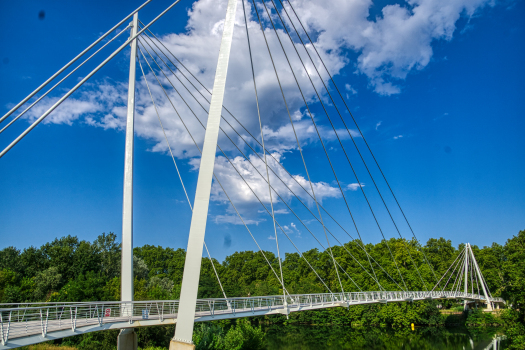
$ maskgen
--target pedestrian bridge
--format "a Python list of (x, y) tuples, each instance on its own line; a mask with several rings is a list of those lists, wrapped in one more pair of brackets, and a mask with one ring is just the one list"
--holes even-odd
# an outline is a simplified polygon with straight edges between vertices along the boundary
[[(1, 320), (0, 329), (2, 341), (0, 350), (9, 349), (85, 333), (106, 330), (177, 324), (179, 300), (158, 300), (156, 301), (110, 302), (97, 302), (1, 304)], [(482, 303), (486, 302), (484, 295), (449, 291), (404, 291), (396, 292), (379, 291), (375, 292), (305, 294), (288, 295), (285, 299), (282, 295), (232, 298), (197, 299), (195, 322), (279, 314), (285, 315), (294, 312), (336, 307), (347, 307), (366, 304), (445, 299), (460, 299)], [(491, 303), (504, 303), (502, 298), (490, 298)]]
[[(180, 321), (171, 345), (192, 347), (193, 322), (276, 314), (365, 304), (445, 299), (462, 299), (467, 310), (469, 303), (484, 303), (490, 311), (494, 303), (504, 303), (501, 298), (493, 298), (468, 243), (440, 279), (415, 234), (394, 192), (316, 46), (290, 2), (261, 1), (244, 2), (227, 0), (216, 72), (212, 90), (199, 80), (166, 45), (166, 43), (149, 28), (182, 0), (176, 0), (147, 24), (139, 20), (137, 12), (153, 0), (146, 1), (99, 38), (0, 118), (1, 133), (17, 121), (28, 120), (32, 123), (0, 152), (0, 159), (85, 83), (115, 57), (129, 46), (130, 69), (125, 133), (123, 209), (122, 213), (121, 288), (120, 302), (89, 302), (0, 304), (0, 350), (18, 347), (95, 331), (175, 324)], [(133, 242), (133, 184), (135, 97), (136, 89), (155, 113), (188, 204), (188, 212), (180, 214), (191, 221), (182, 280), (180, 300), (134, 301)], [(220, 188), (233, 218), (245, 227), (248, 241), (253, 240), (283, 293), (279, 296), (227, 297), (205, 241), (205, 235), (212, 181)], [(271, 113), (261, 113), (255, 69), (261, 61), (252, 58), (252, 49), (268, 53), (276, 77), (271, 88), (282, 96), (283, 102), (262, 101), (266, 104), (279, 103), (279, 125), (292, 128), (296, 144), (279, 150), (297, 158), (298, 167), (292, 174), (275, 155), (275, 149), (265, 146), (265, 129), (272, 130), (268, 123)], [(234, 27), (245, 32), (254, 91), (253, 108), (237, 119), (223, 104)], [(287, 239), (308, 267), (328, 293), (289, 295), (285, 281), (279, 244), (280, 236)], [(293, 240), (288, 227), (277, 214), (286, 213), (312, 237), (312, 242), (329, 254), (328, 274), (337, 278), (333, 288), (323, 272), (308, 260)], [(201, 154), (194, 202), (190, 199), (170, 144), (170, 136), (192, 139), (191, 152), (182, 148), (182, 154)], [(224, 299), (197, 299), (203, 252), (205, 247)], [(90, 73), (78, 78), (73, 88), (52, 91), (114, 40), (118, 48), (101, 61)], [(241, 187), (254, 203), (262, 205), (257, 212), (267, 216), (273, 227), (258, 226), (259, 235), (252, 231), (248, 210), (232, 196)], [(386, 269), (374, 258), (362, 239), (380, 233), (388, 253), (382, 264), (391, 266)], [(373, 283), (374, 287), (360, 287), (351, 276), (355, 268), (340, 265), (338, 254), (348, 255)], [(371, 216), (354, 215), (345, 192), (354, 186)], [(325, 209), (319, 187), (334, 182), (333, 208), (340, 206), (342, 218)], [(283, 71), (301, 96), (297, 106), (290, 110), (282, 85)], [(304, 115), (304, 123), (315, 132), (311, 150), (304, 147), (306, 136), (296, 132), (297, 115)], [(222, 183), (226, 175), (214, 171), (218, 148), (221, 159), (227, 160), (236, 181)], [(277, 262), (270, 262), (256, 238), (267, 240), (269, 228), (275, 244)], [(136, 336), (129, 330), (119, 335), (119, 349), (137, 348)], [(53, 104), (33, 119), (24, 115), (49, 94)], [(336, 234), (356, 242), (361, 258), (353, 254)], [(242, 4), (244, 27), (235, 25), (237, 2)], [(346, 292), (343, 284), (346, 277), (362, 292)], [(329, 179), (317, 183), (311, 179), (307, 164), (319, 175)], [(401, 232), (408, 229), (415, 245), (413, 251)], [(397, 249), (408, 259), (404, 277)], [(396, 248), (389, 245), (389, 238), (398, 236), (403, 244)], [(42, 89), (67, 71), (65, 76), (46, 92)], [(137, 66), (142, 74), (143, 84), (135, 87)], [(384, 276), (392, 288), (404, 291), (386, 291), (382, 284)], [(430, 278), (437, 282), (430, 291), (407, 291), (432, 286)], [(276, 41), (280, 45), (269, 45), (266, 35), (273, 34)], [(96, 47), (100, 47), (81, 63), (75, 63)], [(416, 280), (407, 284), (408, 271), (413, 272)], [(185, 126), (179, 133), (169, 125)], [(280, 38), (291, 41), (287, 50)], [(331, 251), (335, 244), (340, 246), (339, 253)], [(273, 79), (271, 72), (264, 75), (264, 80)], [(333, 142), (336, 148), (324, 146), (327, 141)], [(235, 159), (241, 159), (247, 167), (241, 167)], [(118, 36), (129, 31), (128, 40)], [(361, 291), (377, 287), (379, 292)], [(359, 240), (350, 235), (353, 228)], [(264, 23), (263, 10), (269, 21)], [(252, 32), (260, 29), (260, 37)]]

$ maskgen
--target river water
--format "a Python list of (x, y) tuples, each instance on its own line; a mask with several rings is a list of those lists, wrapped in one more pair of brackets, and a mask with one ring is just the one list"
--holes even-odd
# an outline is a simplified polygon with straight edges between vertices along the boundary
[[(493, 328), (485, 328), (481, 330), (469, 330), (465, 328), (427, 327), (418, 327), (413, 331), (409, 329), (399, 330), (394, 330), (390, 328), (372, 327), (363, 328), (332, 326), (304, 326), (289, 325), (285, 326), (271, 326), (266, 329), (269, 350), (279, 350), (360, 349), (419, 350), (434, 349), (471, 350), (502, 350), (507, 348), (505, 338), (499, 329)], [(498, 343), (496, 349), (494, 349), (494, 343)]]

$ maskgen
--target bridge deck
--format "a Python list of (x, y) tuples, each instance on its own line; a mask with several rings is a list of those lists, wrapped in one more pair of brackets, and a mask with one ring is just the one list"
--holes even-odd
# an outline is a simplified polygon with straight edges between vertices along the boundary
[[(1, 341), (0, 350), (13, 348), (90, 332), (113, 329), (176, 324), (179, 300), (120, 302), (98, 302), (27, 304), (0, 304), (0, 331)], [(285, 300), (283, 296), (269, 296), (238, 298), (198, 299), (195, 318), (196, 322), (213, 320), (277, 314), (287, 314), (294, 312), (334, 307), (346, 307), (351, 305), (453, 298), (485, 302), (483, 295), (458, 292), (383, 292), (339, 293), (330, 293), (290, 295)], [(502, 298), (493, 298), (491, 302), (503, 302)]]

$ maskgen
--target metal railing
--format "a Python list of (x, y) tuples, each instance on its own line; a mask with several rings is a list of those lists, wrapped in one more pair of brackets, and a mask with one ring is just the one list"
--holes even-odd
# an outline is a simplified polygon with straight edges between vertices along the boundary
[[(81, 330), (88, 328), (84, 331), (95, 331), (109, 328), (104, 326), (110, 325), (114, 328), (138, 327), (145, 325), (161, 324), (167, 320), (174, 322), (178, 318), (179, 300), (158, 300), (154, 301), (110, 302), (37, 303), (0, 304), (0, 337), (2, 345), (6, 345), (10, 339), (39, 335), (45, 341), (49, 333), (67, 330), (72, 331), (64, 336), (76, 334)], [(276, 313), (285, 313), (313, 309), (371, 303), (397, 302), (418, 300), (452, 298), (477, 300), (485, 302), (483, 295), (448, 291), (395, 291), (391, 292), (379, 291), (352, 293), (322, 293), (290, 295), (286, 297), (280, 296), (264, 296), (228, 298), (198, 299), (196, 307), (196, 320), (201, 321), (219, 317), (223, 318), (244, 317)], [(491, 302), (505, 302), (500, 298), (491, 298)]]

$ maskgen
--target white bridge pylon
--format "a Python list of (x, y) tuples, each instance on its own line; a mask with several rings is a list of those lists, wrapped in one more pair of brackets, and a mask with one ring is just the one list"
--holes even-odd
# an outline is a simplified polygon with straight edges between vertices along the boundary
[[(452, 264), (431, 291), (433, 291), (441, 286), (441, 282), (446, 280), (442, 288), (443, 291), (448, 288), (453, 291), (458, 292), (463, 289), (463, 292), (472, 294), (483, 295), (483, 300), (487, 306), (487, 310), (492, 311), (494, 307), (492, 300), (493, 299), (485, 279), (480, 269), (469, 242), (468, 242)], [(464, 300), (464, 309), (468, 310), (468, 303), (473, 301), (467, 298)]]

